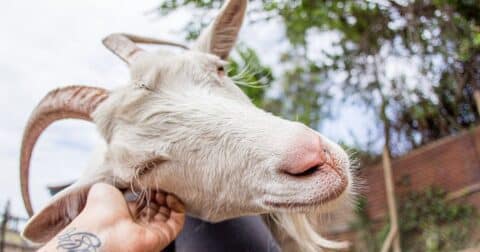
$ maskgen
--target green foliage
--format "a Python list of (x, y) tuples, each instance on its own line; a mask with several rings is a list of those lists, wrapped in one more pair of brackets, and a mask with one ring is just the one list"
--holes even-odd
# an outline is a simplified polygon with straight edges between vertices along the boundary
[(329, 106), (326, 106), (332, 97), (331, 96), (329, 83), (324, 82), (325, 76), (318, 72), (318, 68), (313, 63), (308, 66), (304, 67), (297, 65), (291, 69), (284, 72), (283, 77), (280, 81), (280, 84), (283, 92), (280, 98), (283, 102), (282, 115), (286, 118), (293, 120), (299, 121), (313, 128), (318, 128), (319, 124), (321, 120), (331, 116)]
[[(382, 156), (377, 153), (368, 150), (368, 148), (361, 148), (353, 146), (348, 145), (340, 141), (338, 144), (351, 156), (351, 160), (352, 166), (355, 170), (358, 169), (360, 170), (376, 164), (381, 161), (381, 157)], [(361, 166), (357, 165), (361, 164)]]
[(463, 219), (472, 217), (473, 209), (471, 206), (450, 203), (444, 200), (446, 195), (445, 190), (433, 187), (434, 188), (429, 188), (423, 192), (410, 192), (405, 199), (403, 199), (399, 212), (401, 217), (401, 230), (404, 232), (419, 231), (430, 225), (440, 225), (444, 223), (457, 221)]
[[(338, 99), (361, 106), (376, 112), (378, 124), (385, 123), (386, 138), (397, 144), (391, 146), (394, 155), (398, 155), (431, 141), (457, 132), (478, 123), (479, 119), (472, 97), (473, 90), (480, 88), (480, 2), (476, 0), (423, 0), (401, 1), (393, 0), (379, 1), (334, 0), (310, 1), (306, 0), (251, 0), (250, 13), (261, 13), (263, 18), (255, 22), (267, 22), (272, 19), (281, 20), (284, 24), (286, 39), (291, 45), (283, 54), (280, 64), (284, 64), (286, 71), (276, 78), (283, 91), (276, 101), (276, 108), (283, 116), (301, 121), (313, 127), (319, 127), (322, 120), (331, 116), (332, 100), (338, 106)], [(219, 0), (164, 0), (159, 8), (163, 15), (183, 6), (195, 7), (201, 10), (218, 8), (223, 1)], [(308, 50), (311, 46), (309, 35), (318, 35), (324, 32), (332, 32), (338, 36), (332, 47), (336, 50), (319, 52), (323, 57), (312, 57)], [(415, 73), (414, 79), (403, 74), (393, 75), (387, 73), (392, 70), (385, 67), (391, 59), (402, 60), (411, 66), (409, 71)], [(210, 20), (194, 19), (187, 27), (189, 38), (197, 37), (199, 29)], [(381, 132), (364, 141), (369, 142), (383, 133), (384, 129), (381, 127), (374, 129)], [(333, 95), (330, 87), (334, 83), (342, 93)], [(334, 81), (339, 76), (346, 76), (344, 80)], [(259, 96), (254, 91), (251, 95)]]
[(229, 63), (228, 74), (233, 77), (242, 90), (251, 98), (254, 104), (260, 107), (265, 107), (269, 102), (268, 98), (265, 95), (266, 90), (273, 80), (273, 76), (269, 67), (263, 65), (254, 50), (244, 45), (239, 45), (236, 50), (238, 57), (234, 58), (230, 58)]
[(400, 227), (405, 251), (427, 251), (431, 252), (444, 251), (452, 251), (466, 248), (468, 239), (472, 229), (475, 225), (476, 220), (475, 209), (470, 205), (450, 203), (445, 200), (445, 191), (438, 188), (430, 188), (422, 192), (411, 192), (401, 202), (399, 211), (400, 215)]
[[(454, 134), (459, 131), (474, 126), (478, 119), (475, 103), (473, 99), (473, 94), (474, 90), (472, 86), (464, 86), (461, 91), (462, 96), (458, 94), (458, 88), (455, 84), (454, 80), (450, 79), (452, 77), (444, 74), (437, 87), (433, 87), (433, 93), (439, 100), (437, 102), (430, 97), (417, 93), (418, 100), (414, 105), (403, 104), (402, 111), (399, 112), (393, 126), (400, 131), (408, 132), (413, 137), (407, 138), (413, 148), (448, 135)], [(422, 137), (420, 141), (414, 140), (414, 133), (420, 133)], [(399, 101), (399, 103), (404, 103), (404, 101)]]
[(280, 100), (273, 97), (268, 96), (267, 92), (271, 84), (274, 80), (271, 69), (263, 64), (258, 57), (254, 50), (241, 43), (235, 50), (234, 57), (230, 57), (227, 71), (229, 76), (231, 76), (237, 84), (252, 101), (255, 105), (275, 114), (280, 114), (281, 112), (282, 104)]
[[(453, 251), (469, 247), (469, 240), (476, 239), (474, 236), (480, 221), (473, 206), (444, 201), (446, 194), (444, 190), (432, 187), (420, 192), (408, 192), (405, 197), (399, 200), (399, 214), (400, 236), (402, 240), (402, 247), (403, 251), (422, 252), (426, 251), (430, 252)], [(366, 199), (362, 199), (357, 203), (356, 218), (351, 227), (359, 234), (359, 240), (356, 244), (355, 251), (379, 251), (388, 233), (390, 227), (387, 220), (386, 224), (374, 223), (367, 214), (367, 203)]]
[(354, 246), (355, 251), (366, 251), (373, 252), (380, 251), (383, 241), (386, 237), (388, 233), (390, 226), (387, 224), (380, 228), (378, 231), (373, 222), (368, 215), (367, 210), (367, 200), (362, 197), (356, 203), (355, 213), (357, 218), (351, 223), (351, 229), (357, 233), (357, 237)]
[[(420, 192), (410, 192), (398, 202), (399, 208), (399, 217), (400, 233), (403, 251), (433, 252), (450, 251), (455, 251), (463, 248), (467, 248), (470, 239), (476, 239), (471, 235), (480, 222), (477, 215), (474, 207), (469, 205), (450, 202), (445, 200), (446, 192), (441, 189), (432, 187)], [(374, 223), (369, 217), (366, 210), (366, 199), (362, 199), (358, 202), (356, 214), (357, 218), (352, 225), (353, 230), (356, 230), (359, 235), (356, 245), (356, 251), (379, 251), (382, 244), (387, 235), (389, 228), (388, 221), (384, 226), (379, 223)]]
[[(262, 64), (255, 51), (242, 45), (238, 49), (238, 57), (231, 60), (231, 75), (238, 74), (249, 65), (256, 71), (248, 71), (241, 79), (248, 83), (260, 83), (264, 88), (241, 86), (257, 105), (288, 118), (300, 121), (316, 129), (324, 119), (330, 117), (332, 104), (338, 105), (338, 99), (345, 106), (361, 106), (375, 112), (377, 124), (386, 126), (372, 129), (380, 133), (370, 135), (362, 141), (369, 143), (378, 140), (381, 133), (396, 145), (391, 145), (393, 154), (398, 155), (429, 142), (474, 126), (480, 121), (473, 98), (474, 90), (480, 89), (480, 2), (476, 0), (420, 0), (402, 1), (396, 0), (374, 1), (340, 0), (250, 0), (250, 12), (265, 18), (254, 22), (268, 22), (274, 18), (284, 23), (285, 39), (292, 45), (282, 53), (280, 64), (285, 71), (274, 79), (277, 85), (264, 85), (274, 80), (269, 67)], [(399, 202), (401, 235), (405, 251), (453, 251), (463, 247), (471, 229), (480, 222), (471, 207), (444, 201), (444, 191), (432, 188), (422, 192), (413, 192)], [(389, 225), (379, 226), (371, 221), (365, 211), (366, 200), (359, 202), (357, 214), (359, 218), (352, 226), (359, 231), (364, 245), (358, 251), (378, 251), (388, 231)], [(158, 10), (164, 15), (180, 7), (186, 6), (204, 11), (218, 8), (223, 0), (164, 0)], [(325, 32), (339, 38), (333, 42), (333, 50), (318, 52), (323, 57), (314, 57), (308, 53), (313, 43), (309, 36), (317, 36)], [(398, 60), (414, 75), (413, 79), (404, 74), (392, 75), (386, 65), (393, 59)], [(187, 26), (187, 38), (192, 39), (198, 35), (198, 31), (209, 22), (208, 17), (199, 21), (198, 16)], [(363, 162), (374, 162), (378, 156), (373, 152), (370, 144), (364, 150), (356, 150)], [(281, 94), (274, 98), (268, 95), (273, 87), (280, 87)], [(331, 85), (336, 85), (340, 93), (332, 93)], [(345, 76), (340, 82), (338, 76)]]

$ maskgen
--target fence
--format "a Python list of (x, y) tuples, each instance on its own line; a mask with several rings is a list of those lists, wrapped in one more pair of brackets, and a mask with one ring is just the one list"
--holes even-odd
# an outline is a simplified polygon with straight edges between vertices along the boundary
[[(479, 182), (480, 180), (480, 127), (475, 128), (464, 132), (458, 135), (444, 138), (411, 152), (406, 155), (392, 160), (392, 169), (397, 199), (401, 198), (409, 191), (420, 191), (431, 186), (437, 186), (443, 188), (449, 192), (453, 192)], [(376, 220), (382, 219), (386, 215), (387, 211), (385, 185), (383, 170), (380, 162), (379, 164), (363, 169), (361, 176), (366, 180), (367, 188), (366, 196), (368, 204), (368, 212), (370, 217)], [(480, 209), (480, 194), (476, 193), (465, 199), (466, 200)]]
[(30, 244), (21, 238), (20, 233), (21, 230), (27, 221), (27, 219), (22, 217), (13, 216), (10, 212), (9, 207), (9, 201), (7, 203), (1, 217), (0, 238), (0, 252), (26, 252), (35, 251), (37, 247)]

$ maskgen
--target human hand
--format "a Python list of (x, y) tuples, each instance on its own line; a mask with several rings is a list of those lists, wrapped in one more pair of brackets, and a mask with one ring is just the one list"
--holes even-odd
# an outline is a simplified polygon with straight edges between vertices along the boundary
[(61, 251), (158, 251), (163, 249), (174, 240), (181, 230), (185, 221), (184, 206), (175, 196), (161, 192), (151, 192), (149, 203), (139, 207), (135, 202), (127, 202), (121, 192), (111, 185), (100, 183), (93, 186), (90, 190), (85, 207), (78, 217), (42, 249), (49, 251), (51, 247)]

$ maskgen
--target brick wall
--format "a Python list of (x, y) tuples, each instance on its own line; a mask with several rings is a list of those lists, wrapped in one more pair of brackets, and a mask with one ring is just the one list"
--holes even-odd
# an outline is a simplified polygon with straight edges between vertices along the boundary
[[(444, 138), (440, 140), (416, 150), (402, 157), (392, 160), (392, 166), (396, 189), (397, 199), (403, 196), (407, 191), (412, 190), (418, 191), (434, 185), (443, 188), (448, 191), (454, 191), (476, 182), (480, 182), (480, 127), (478, 127), (455, 136)], [(366, 187), (364, 195), (367, 196), (368, 206), (369, 217), (379, 220), (387, 214), (387, 204), (385, 192), (385, 185), (381, 163), (376, 165), (363, 169), (360, 175), (365, 181)], [(480, 192), (469, 197), (466, 199), (480, 210)]]

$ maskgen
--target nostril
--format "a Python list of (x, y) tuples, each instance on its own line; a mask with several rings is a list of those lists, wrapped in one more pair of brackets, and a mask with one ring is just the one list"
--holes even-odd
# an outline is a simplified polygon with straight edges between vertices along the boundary
[(310, 176), (318, 172), (325, 165), (329, 165), (331, 160), (330, 150), (328, 147), (317, 134), (310, 131), (303, 131), (288, 148), (285, 153), (284, 158), (279, 165), (280, 169), (279, 170), (285, 174), (295, 177), (303, 177)]
[(311, 167), (304, 171), (300, 173), (291, 173), (287, 171), (283, 171), (287, 174), (291, 176), (298, 177), (306, 177), (314, 174), (321, 169), (320, 165), (316, 165), (316, 166)]

